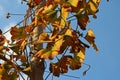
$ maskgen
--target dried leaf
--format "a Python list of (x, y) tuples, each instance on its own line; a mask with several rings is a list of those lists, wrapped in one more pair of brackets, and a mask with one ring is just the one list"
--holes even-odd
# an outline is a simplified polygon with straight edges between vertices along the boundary
[(0, 28), (0, 35), (2, 35), (2, 30)]
[(49, 36), (47, 32), (42, 32), (44, 33), (41, 33), (39, 37), (39, 41), (44, 41), (49, 40)]
[(81, 68), (82, 64), (80, 62), (73, 59), (71, 63), (70, 64), (69, 68), (72, 70), (75, 70)]
[(59, 36), (59, 38), (55, 40), (55, 41), (54, 45), (50, 46), (49, 48), (43, 49), (42, 49), (35, 54), (35, 56), (46, 59), (53, 59), (56, 55), (57, 57), (59, 50), (60, 52), (60, 48), (63, 42), (62, 36)]
[(98, 7), (100, 2), (100, 0), (90, 0), (88, 1), (87, 12), (88, 14), (93, 15), (98, 11)]
[(78, 56), (81, 63), (84, 61), (85, 57), (85, 48), (83, 46), (81, 49), (77, 54), (77, 56)]
[(39, 5), (42, 0), (34, 0), (35, 4), (38, 5)]
[(58, 52), (56, 51), (52, 51), (52, 49), (50, 48), (46, 48), (48, 49), (42, 49), (35, 54), (36, 57), (47, 59), (53, 59), (55, 55), (56, 57), (58, 54)]
[(58, 78), (60, 74), (63, 74), (68, 72), (68, 66), (71, 62), (72, 60), (72, 56), (64, 56), (56, 63), (51, 63), (49, 68), (51, 73), (53, 73), (54, 76), (58, 76)]
[(27, 62), (27, 60), (25, 56), (21, 55), (18, 57), (22, 62)]
[(12, 36), (11, 39), (12, 40), (17, 40), (24, 39), (28, 36), (27, 35), (25, 31), (25, 27), (21, 27), (17, 28), (15, 25), (14, 27), (12, 27), (10, 32)]
[(85, 37), (85, 38), (91, 45), (92, 46), (93, 46), (97, 53), (99, 51), (96, 45), (94, 39), (95, 41), (95, 36), (93, 31), (91, 30), (93, 29), (89, 29)]
[(72, 6), (77, 7), (79, 0), (74, 0), (76, 1), (72, 0), (68, 0), (67, 2), (69, 2)]
[(27, 39), (23, 40), (20, 46), (20, 50), (19, 48), (20, 51), (25, 49), (25, 47), (27, 44)]
[(53, 72), (53, 75), (59, 77), (60, 73), (60, 66), (58, 64), (50, 63), (50, 68), (49, 69), (52, 74)]
[(3, 46), (5, 42), (7, 42), (6, 38), (4, 38), (6, 37), (2, 35), (2, 31), (0, 31), (1, 35), (0, 33), (0, 46)]
[(89, 18), (88, 15), (84, 14), (79, 14), (78, 16), (77, 14), (78, 23), (79, 25), (82, 30), (86, 30), (86, 27), (89, 22)]
[(61, 28), (64, 28), (66, 26), (67, 22), (66, 20), (68, 16), (68, 12), (66, 8), (62, 7), (61, 12), (61, 20), (60, 24)]
[(31, 70), (31, 67), (28, 67), (23, 70), (21, 71), (27, 72)]

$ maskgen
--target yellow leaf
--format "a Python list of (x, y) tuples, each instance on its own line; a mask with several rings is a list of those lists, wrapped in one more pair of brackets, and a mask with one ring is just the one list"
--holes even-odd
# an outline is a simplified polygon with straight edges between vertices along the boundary
[(77, 56), (78, 56), (81, 63), (84, 61), (85, 57), (85, 48), (83, 46), (81, 49), (77, 54)]
[(89, 0), (88, 5), (87, 9), (88, 7), (88, 14), (92, 14), (93, 15), (97, 12), (100, 1), (101, 0)]
[(49, 37), (47, 32), (44, 32), (40, 34), (39, 39), (41, 41), (49, 40)]
[(23, 39), (27, 37), (27, 35), (25, 31), (25, 27), (21, 27), (17, 28), (15, 25), (14, 27), (12, 27), (10, 32), (12, 36), (11, 39), (14, 40), (18, 40)]
[(45, 48), (47, 49), (42, 49), (35, 54), (36, 57), (40, 58), (49, 59), (53, 59), (55, 55), (56, 57), (58, 54), (58, 52), (56, 51), (52, 51), (52, 49), (50, 48)]
[(45, 6), (43, 11), (41, 12), (44, 14), (46, 14), (50, 12), (55, 6), (51, 4), (49, 6)]
[(77, 7), (79, 0), (68, 0), (68, 1), (72, 6)]
[(24, 71), (26, 72), (31, 70), (31, 67), (28, 67), (23, 70)]
[(26, 39), (22, 41), (22, 43), (20, 47), (20, 50), (24, 50), (26, 45), (27, 45), (27, 37)]
[(60, 25), (63, 29), (65, 27), (67, 23), (66, 20), (68, 16), (68, 13), (66, 8), (62, 7), (61, 12), (61, 20)]
[(60, 48), (61, 47), (63, 42), (64, 42), (63, 37), (64, 36), (59, 36), (58, 39), (55, 39), (55, 43), (51, 46), (45, 49), (41, 49), (41, 50), (37, 52), (35, 56), (39, 57), (40, 58), (48, 59), (52, 59), (59, 54)]
[(85, 37), (85, 38), (91, 45), (92, 46), (93, 46), (97, 53), (99, 51), (96, 45), (94, 40), (95, 38), (94, 31), (93, 33), (92, 29), (89, 29)]

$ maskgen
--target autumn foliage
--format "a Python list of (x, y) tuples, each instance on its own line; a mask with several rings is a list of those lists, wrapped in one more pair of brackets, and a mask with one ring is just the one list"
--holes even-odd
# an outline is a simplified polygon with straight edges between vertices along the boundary
[[(43, 49), (39, 50), (34, 54), (32, 55), (35, 57), (44, 59), (50, 63), (49, 70), (54, 76), (58, 76), (58, 77), (62, 74), (67, 73), (69, 69), (73, 70), (80, 69), (82, 66), (83, 61), (84, 63), (86, 53), (85, 50), (91, 46), (96, 50), (94, 51), (98, 52), (99, 51), (95, 43), (95, 37), (94, 33), (92, 29), (87, 29), (88, 30), (86, 34), (83, 34), (86, 30), (87, 26), (90, 21), (90, 16), (94, 17), (92, 18), (97, 18), (96, 13), (98, 12), (98, 8), (100, 1), (101, 0), (46, 0), (46, 2), (40, 6), (40, 5), (43, 0), (29, 0), (27, 4), (29, 8), (26, 12), (25, 18), (23, 22), (24, 23), (23, 27), (18, 25), (11, 27), (10, 32), (12, 36), (11, 37), (11, 41), (6, 39), (3, 32), (0, 29), (0, 59), (4, 61), (1, 63), (0, 68), (0, 80), (16, 80), (22, 74), (19, 72), (22, 72), (29, 76), (30, 68), (30, 61), (32, 58), (31, 53), (32, 47), (30, 46), (36, 46), (40, 44), (44, 45)], [(33, 35), (33, 29), (37, 26), (38, 26), (43, 29), (43, 33), (39, 34), (39, 38), (37, 41), (33, 41), (31, 38)], [(87, 41), (88, 41), (89, 44), (83, 41), (83, 39)], [(57, 61), (55, 62), (53, 61), (56, 57)], [(7, 43), (7, 46), (3, 44)], [(27, 21), (29, 20), (30, 22)]]

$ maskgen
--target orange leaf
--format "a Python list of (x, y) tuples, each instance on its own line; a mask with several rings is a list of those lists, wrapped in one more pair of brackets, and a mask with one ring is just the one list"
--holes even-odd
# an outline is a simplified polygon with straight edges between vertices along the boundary
[(40, 41), (44, 41), (49, 40), (49, 36), (47, 32), (44, 32), (40, 34), (39, 39)]
[(27, 39), (23, 40), (20, 46), (20, 50), (24, 50), (26, 45), (27, 45)]

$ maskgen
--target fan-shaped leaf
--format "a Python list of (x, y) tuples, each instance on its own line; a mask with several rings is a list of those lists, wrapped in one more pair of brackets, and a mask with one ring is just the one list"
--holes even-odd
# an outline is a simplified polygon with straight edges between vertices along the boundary
[(93, 29), (89, 29), (85, 37), (85, 38), (91, 45), (92, 46), (93, 46), (97, 53), (99, 51), (95, 43), (95, 36), (93, 31), (91, 30)]

